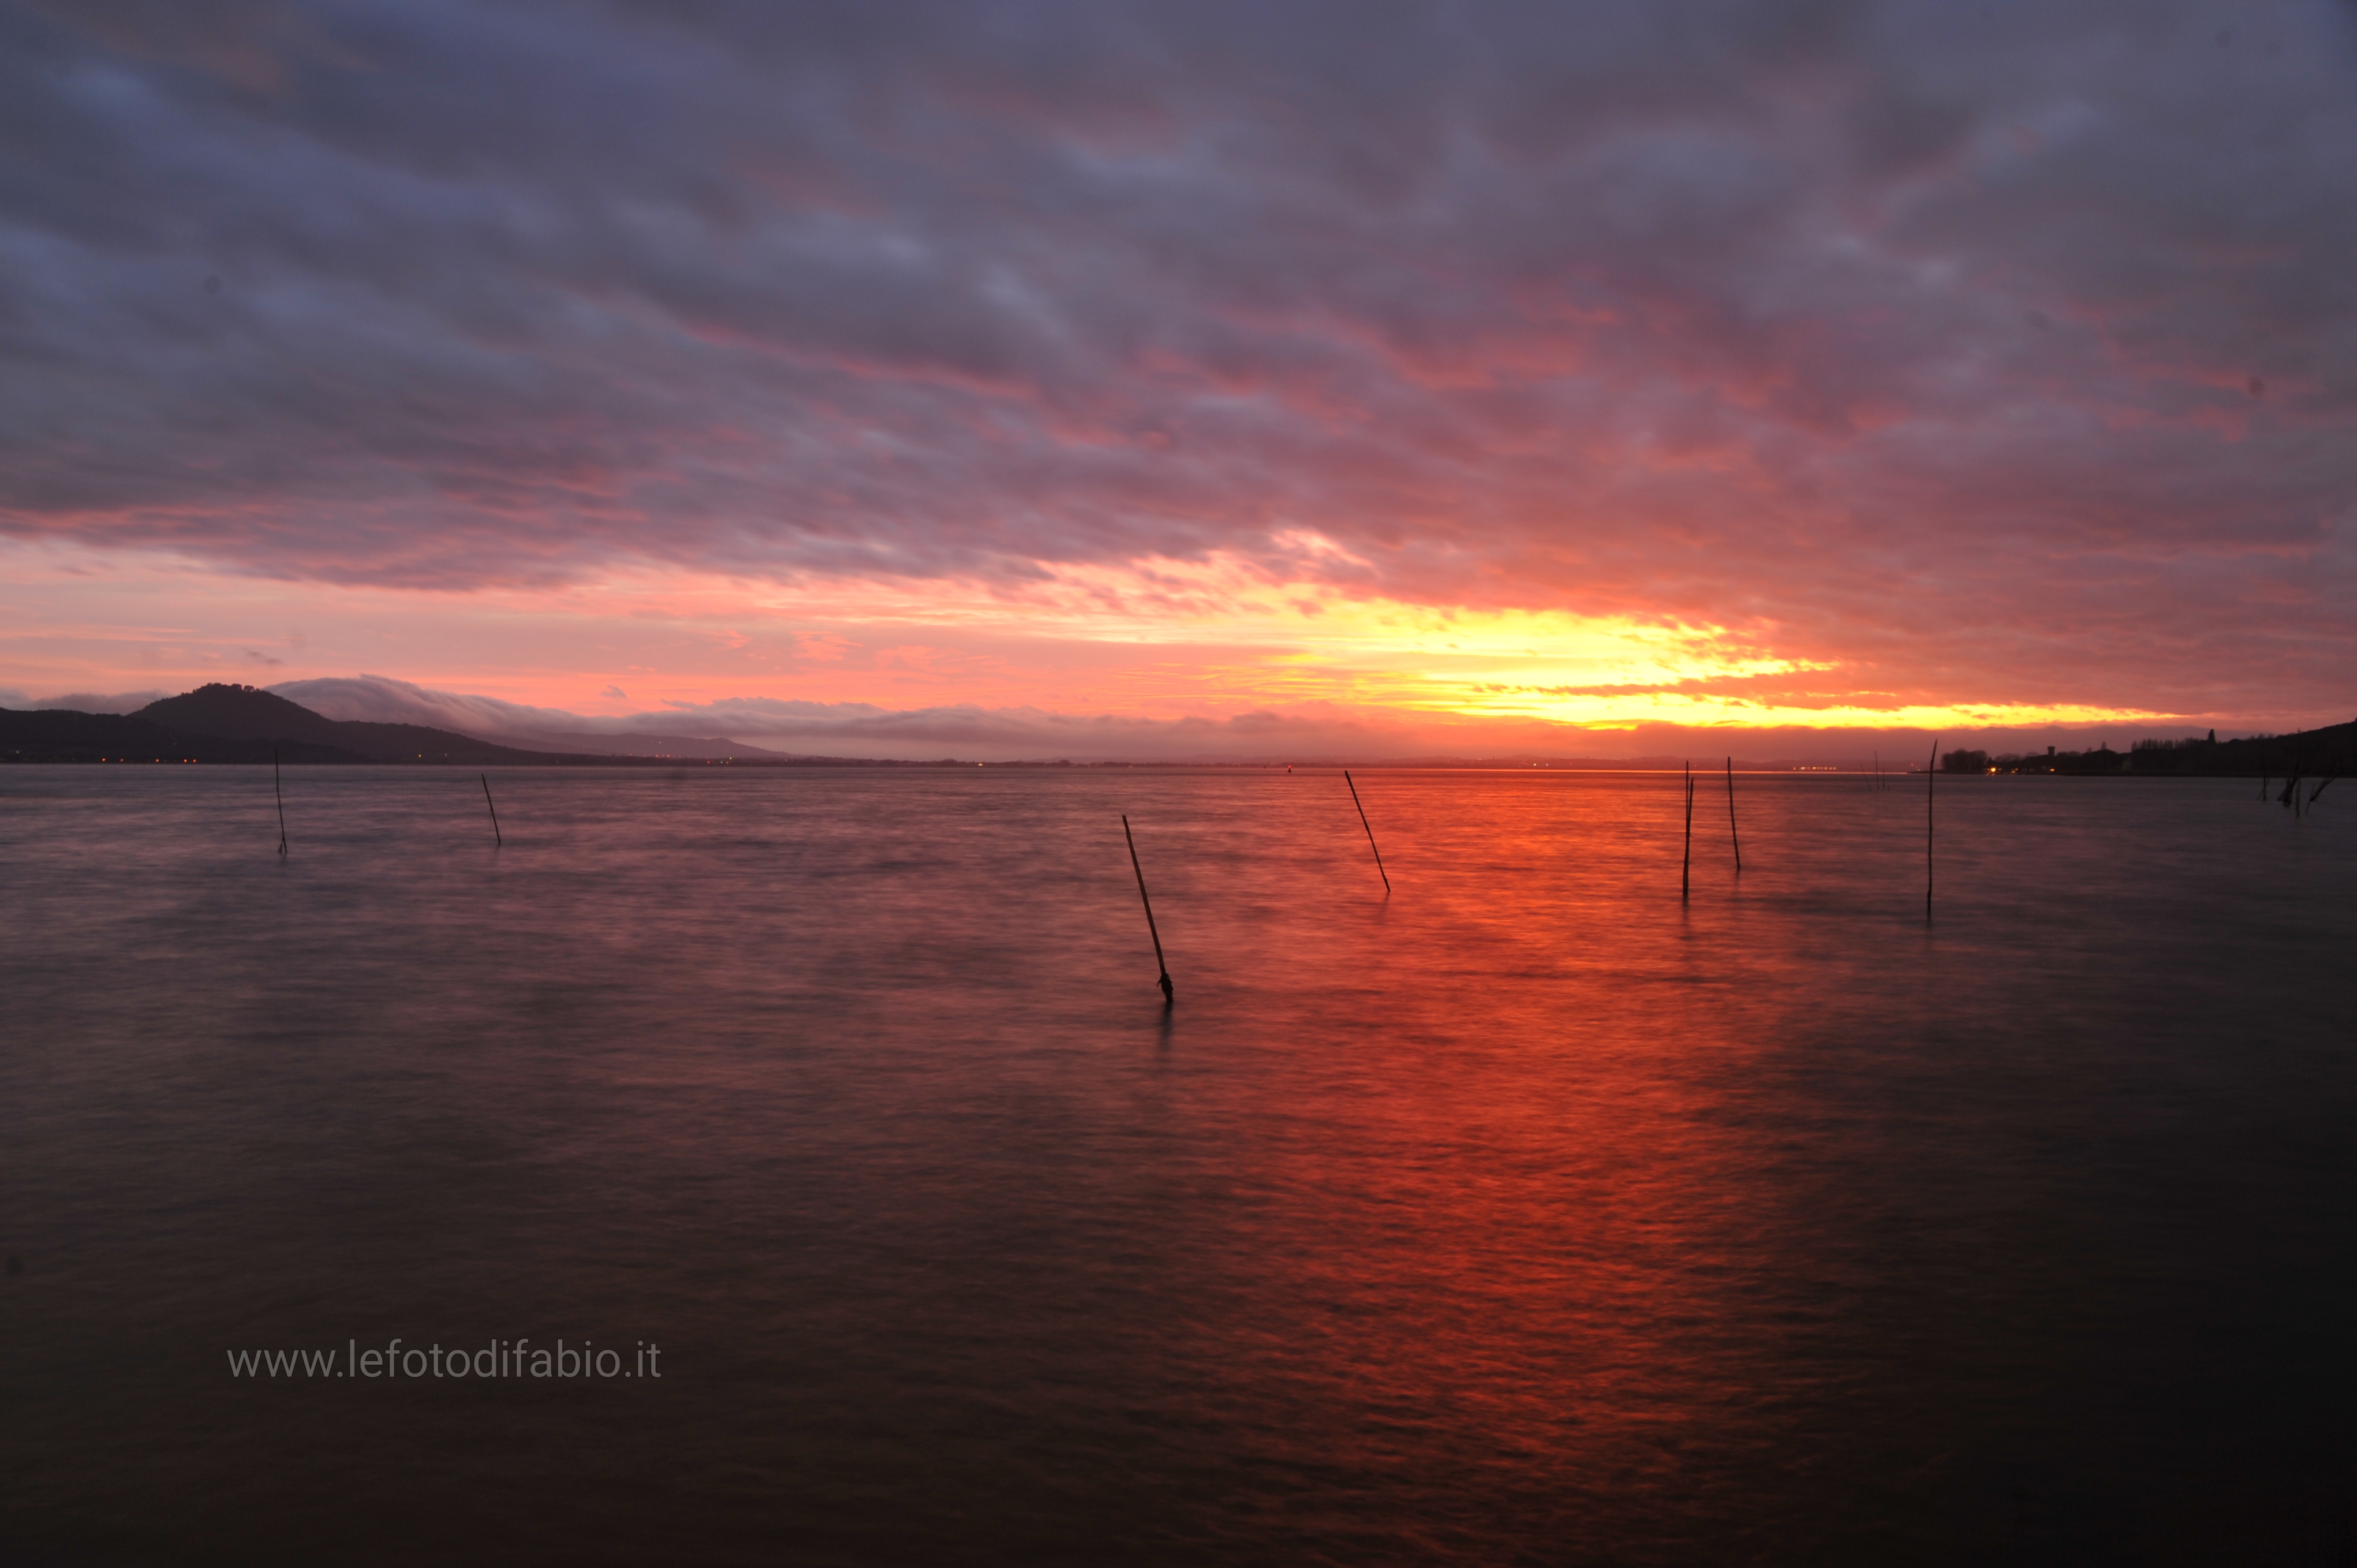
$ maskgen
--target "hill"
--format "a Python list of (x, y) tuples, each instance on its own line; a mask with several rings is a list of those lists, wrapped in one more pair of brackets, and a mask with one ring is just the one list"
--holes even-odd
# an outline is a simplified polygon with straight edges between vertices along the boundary
[(171, 762), (194, 763), (270, 763), (274, 750), (285, 764), (367, 764), (376, 759), (337, 746), (304, 741), (224, 738), (184, 734), (137, 717), (60, 710), (19, 711), (0, 709), (0, 762), (26, 763)]
[[(682, 760), (802, 766), (963, 766), (953, 762), (907, 764), (849, 758), (792, 757), (717, 740), (664, 736), (595, 736), (600, 749), (546, 751), (505, 746), (441, 728), (415, 724), (333, 720), (277, 694), (247, 686), (213, 683), (121, 715), (59, 710), (0, 710), (0, 762), (34, 763), (269, 763), (274, 756), (285, 764), (514, 766), (650, 766)], [(683, 750), (653, 754), (619, 751), (624, 745), (679, 744)]]
[(215, 683), (154, 703), (128, 716), (183, 736), (233, 741), (299, 742), (342, 750), (368, 762), (486, 765), (541, 765), (576, 759), (565, 755), (504, 746), (450, 731), (417, 725), (332, 720), (285, 698), (255, 688)]
[(29, 712), (0, 710), (0, 761), (65, 763), (112, 761), (231, 763), (266, 763), (275, 756), (285, 764), (420, 764), (506, 766), (610, 762), (613, 758), (522, 750), (425, 725), (334, 721), (281, 697), (253, 688), (216, 683), (121, 715), (48, 710)]

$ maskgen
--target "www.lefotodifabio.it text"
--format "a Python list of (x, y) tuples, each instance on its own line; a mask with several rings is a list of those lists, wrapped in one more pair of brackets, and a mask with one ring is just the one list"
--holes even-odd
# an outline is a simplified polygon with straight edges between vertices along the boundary
[(343, 1350), (227, 1350), (232, 1378), (477, 1378), (595, 1379), (660, 1378), (660, 1345), (640, 1340), (633, 1353), (595, 1348), (593, 1340), (573, 1347), (559, 1339), (554, 1349), (533, 1347), (530, 1339), (497, 1340), (479, 1349), (444, 1348), (438, 1345), (405, 1348), (397, 1337), (382, 1348), (360, 1349), (355, 1339)]

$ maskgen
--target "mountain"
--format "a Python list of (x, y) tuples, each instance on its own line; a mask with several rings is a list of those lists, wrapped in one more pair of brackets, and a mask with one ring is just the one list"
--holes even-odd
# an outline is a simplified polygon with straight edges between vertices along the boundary
[(128, 716), (183, 736), (231, 741), (301, 742), (343, 750), (369, 762), (458, 764), (470, 766), (544, 764), (560, 760), (560, 755), (503, 746), (446, 730), (421, 725), (331, 720), (286, 699), (255, 688), (215, 683), (152, 703)]
[(0, 762), (59, 764), (116, 762), (270, 763), (274, 754), (288, 764), (366, 764), (376, 759), (338, 746), (298, 740), (238, 739), (185, 734), (138, 717), (55, 709), (23, 711), (0, 709)]
[(656, 762), (669, 758), (858, 765), (854, 759), (793, 757), (719, 739), (648, 735), (624, 736), (547, 732), (551, 750), (511, 746), (427, 725), (332, 719), (282, 696), (253, 687), (215, 682), (121, 715), (60, 710), (0, 711), (0, 762), (157, 762), (268, 763), (274, 756), (285, 764), (429, 764), (471, 766), (580, 765)]
[(260, 763), (277, 757), (287, 764), (361, 764), (543, 765), (606, 759), (507, 747), (426, 725), (334, 721), (282, 697), (250, 687), (215, 683), (154, 703), (128, 715), (97, 714), (61, 710), (0, 712), (0, 759), (32, 762), (163, 761)]
[(179, 734), (229, 739), (300, 740), (333, 746), (342, 725), (295, 703), (253, 687), (211, 683), (175, 697), (161, 699), (125, 715)]

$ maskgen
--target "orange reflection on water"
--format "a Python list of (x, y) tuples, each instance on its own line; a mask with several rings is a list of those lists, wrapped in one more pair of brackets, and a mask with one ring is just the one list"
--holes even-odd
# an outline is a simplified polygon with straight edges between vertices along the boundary
[[(45, 1507), (76, 1526), (124, 1512), (115, 1474), (161, 1477), (130, 1507), (141, 1541), (241, 1540), (261, 1505), (315, 1534), (364, 1517), (407, 1550), (421, 1482), (465, 1496), (492, 1411), (506, 1451), (550, 1456), (499, 1489), (560, 1554), (770, 1561), (822, 1534), (855, 1561), (1997, 1561), (2028, 1537), (2013, 1496), (2081, 1496), (2093, 1541), (2166, 1542), (2223, 1463), (2243, 1496), (2313, 1501), (2318, 1457), (2220, 1458), (2214, 1432), (2325, 1431), (2341, 1297), (2313, 1265), (2341, 1222), (2341, 1057), (2237, 1026), (2272, 1006), (2288, 1041), (2338, 1040), (2296, 981), (2346, 936), (2347, 835), (2207, 786), (1981, 778), (1941, 783), (1941, 910), (1922, 919), (1922, 797), (1855, 778), (1739, 779), (1745, 870), (1735, 874), (1719, 778), (1697, 800), (1691, 900), (1679, 899), (1684, 794), (1679, 776), (1361, 772), (1394, 890), (1387, 898), (1337, 774), (998, 769), (512, 771), (496, 781), (505, 845), (492, 846), (473, 777), (431, 769), (290, 769), (291, 857), (273, 854), (267, 775), (238, 769), (91, 769), (14, 838), (12, 994), (39, 1048), (4, 1058), (35, 1256), (75, 1261), (10, 1300), (29, 1425), (66, 1477)], [(558, 1333), (664, 1344), (663, 1389), (461, 1402), (435, 1389), (382, 1400), (241, 1398), (173, 1347)], [(2216, 1394), (2155, 1393), (2150, 1370), (2220, 1340), (2240, 1346)], [(1178, 994), (1165, 1014), (1120, 823), (1129, 816)], [(2290, 1128), (2306, 1162), (2284, 1172), (2243, 1146), (2247, 1127)], [(2164, 852), (2185, 908), (2157, 900), (2145, 872)], [(2262, 934), (2210, 964), (2223, 929)]]

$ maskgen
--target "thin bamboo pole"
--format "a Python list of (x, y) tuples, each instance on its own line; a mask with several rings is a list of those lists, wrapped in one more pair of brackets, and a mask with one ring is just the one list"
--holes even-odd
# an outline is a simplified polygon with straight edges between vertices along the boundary
[(1938, 766), (1938, 743), (1935, 736), (1932, 745), (1930, 771), (1927, 775), (1927, 804), (1926, 891), (1925, 910), (1927, 921), (1932, 918), (1934, 877), (1934, 811)]
[(1736, 871), (1739, 876), (1742, 867), (1739, 839), (1739, 833), (1737, 828), (1734, 787), (1732, 775), (1731, 759), (1730, 756), (1727, 761), (1726, 774), (1728, 813)]
[(1156, 953), (1159, 971), (1158, 984), (1165, 997), (1167, 1009), (1175, 1004), (1175, 990), (1167, 968), (1155, 923), (1132, 832), (1126, 817), (1124, 813), (1122, 818), (1125, 832)]
[(1387, 894), (1392, 890), (1380, 854), (1380, 851), (1361, 801), (1355, 791), (1355, 786), (1351, 778), (1349, 771), (1345, 768), (1344, 776), (1351, 791), (1354, 803), (1361, 819), (1362, 827), (1365, 831)]
[(1691, 844), (1694, 800), (1694, 786), (1690, 762), (1685, 765), (1684, 784), (1685, 806), (1684, 853), (1682, 866), (1682, 902), (1690, 898)]

